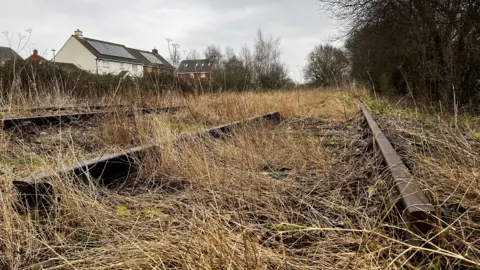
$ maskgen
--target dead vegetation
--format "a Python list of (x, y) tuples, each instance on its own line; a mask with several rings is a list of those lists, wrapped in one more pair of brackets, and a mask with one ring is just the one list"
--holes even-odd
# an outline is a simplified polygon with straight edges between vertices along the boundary
[[(386, 112), (381, 120), (387, 135), (398, 150), (415, 177), (424, 189), (437, 210), (437, 215), (442, 218), (436, 222), (437, 226), (435, 231), (429, 238), (437, 247), (458, 255), (478, 266), (480, 262), (480, 210), (478, 202), (480, 198), (480, 190), (479, 177), (480, 173), (479, 146), (480, 142), (475, 137), (475, 128), (480, 127), (478, 118), (470, 116), (462, 116), (456, 119), (448, 117), (434, 117), (427, 115), (416, 116), (411, 110), (402, 110)], [(454, 268), (467, 265), (456, 258), (441, 256), (432, 252), (436, 264), (445, 268)]]
[[(188, 108), (175, 114), (135, 119), (135, 144), (157, 141), (160, 146), (159, 151), (143, 162), (138, 178), (114, 189), (93, 185), (79, 185), (66, 178), (53, 180), (55, 193), (61, 195), (47, 211), (18, 211), (17, 193), (10, 182), (16, 175), (8, 172), (1, 181), (2, 203), (0, 214), (0, 264), (9, 269), (324, 269), (390, 269), (426, 267), (433, 269), (472, 267), (477, 264), (472, 255), (445, 245), (452, 239), (468, 243), (472, 250), (478, 246), (475, 236), (478, 221), (466, 223), (465, 214), (455, 221), (444, 233), (449, 236), (438, 248), (413, 246), (402, 239), (404, 224), (395, 211), (392, 200), (385, 196), (390, 188), (389, 177), (382, 172), (381, 159), (369, 147), (371, 142), (357, 114), (357, 104), (350, 95), (342, 92), (314, 90), (270, 93), (226, 93), (205, 95), (183, 99)], [(425, 188), (438, 199), (460, 203), (469, 215), (474, 212), (476, 191), (469, 178), (477, 174), (475, 163), (457, 168), (456, 174), (446, 174), (450, 167), (443, 163), (446, 153), (434, 163), (445, 170), (422, 168), (433, 162), (403, 151)], [(223, 140), (206, 137), (198, 137), (173, 144), (181, 132), (246, 118), (270, 111), (280, 111), (287, 119), (278, 126), (269, 125), (241, 128)], [(95, 130), (100, 136), (94, 140), (110, 146), (124, 147), (130, 144), (129, 126), (119, 119), (96, 124)], [(85, 158), (90, 152), (73, 147), (77, 159)], [(429, 179), (442, 173), (442, 182)], [(406, 142), (395, 136), (396, 146)], [(389, 136), (395, 134), (395, 128), (387, 128)], [(451, 179), (457, 179), (457, 188), (451, 185)], [(407, 124), (404, 129), (409, 130), (414, 126)]]

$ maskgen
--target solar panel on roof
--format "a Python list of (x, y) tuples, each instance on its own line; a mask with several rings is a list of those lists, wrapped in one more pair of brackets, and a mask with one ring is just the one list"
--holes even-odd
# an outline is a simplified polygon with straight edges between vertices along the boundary
[(163, 64), (157, 57), (150, 53), (142, 52), (141, 53), (146, 59), (152, 63), (159, 64)]
[(135, 59), (124, 47), (117, 45), (109, 44), (101, 42), (94, 41), (88, 40), (87, 42), (97, 50), (100, 54), (119, 57), (134, 59)]

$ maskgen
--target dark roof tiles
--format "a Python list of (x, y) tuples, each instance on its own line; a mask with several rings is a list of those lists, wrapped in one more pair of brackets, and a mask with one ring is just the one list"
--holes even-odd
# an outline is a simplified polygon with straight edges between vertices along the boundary
[[(155, 66), (170, 69), (174, 69), (174, 67), (160, 55), (150, 52), (127, 47), (123, 45), (94, 39), (84, 37), (80, 37), (73, 35), (72, 37), (76, 38), (79, 42), (85, 46), (90, 52), (100, 59), (132, 63), (140, 64), (148, 66)], [(126, 49), (122, 53), (126, 56), (125, 54), (131, 55), (134, 58), (123, 57), (103, 54), (96, 49), (92, 44), (98, 44), (112, 47), (113, 46), (119, 50)], [(156, 58), (149, 59), (144, 55), (151, 56)]]
[(124, 45), (108, 42), (103, 41), (89, 38), (81, 37), (75, 36), (77, 35), (71, 35), (80, 42), (86, 48), (99, 59), (109, 60), (116, 61), (131, 63), (139, 64), (143, 64), (141, 60), (129, 58), (114, 56), (110, 55), (102, 54), (95, 49), (88, 41), (92, 41), (109, 45), (119, 46), (122, 47), (127, 50), (127, 49)]
[(8, 47), (4, 47), (0, 46), (0, 60), (9, 60), (13, 57), (16, 57), (23, 60), (23, 58), (15, 52), (12, 48)]
[(214, 61), (207, 59), (200, 59), (196, 60), (183, 60), (180, 64), (178, 68), (178, 73), (209, 73), (211, 72), (214, 65)]
[[(160, 55), (147, 51), (130, 48), (126, 47), (130, 54), (131, 54), (137, 59), (141, 61), (144, 65), (151, 66), (156, 66), (161, 68), (174, 69), (174, 67)], [(157, 59), (149, 59), (144, 55), (151, 55), (151, 57), (155, 57)]]

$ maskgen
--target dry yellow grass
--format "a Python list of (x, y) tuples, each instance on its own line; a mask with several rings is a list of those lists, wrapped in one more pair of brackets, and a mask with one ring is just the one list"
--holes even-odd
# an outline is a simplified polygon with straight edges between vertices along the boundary
[[(0, 213), (0, 265), (8, 269), (288, 269), (411, 269), (421, 266), (436, 269), (465, 265), (471, 267), (477, 263), (470, 257), (447, 247), (414, 247), (402, 240), (401, 229), (404, 223), (391, 211), (392, 201), (384, 196), (389, 188), (388, 177), (380, 171), (380, 157), (368, 151), (368, 141), (362, 137), (364, 131), (355, 115), (357, 111), (356, 100), (347, 92), (306, 90), (302, 91), (263, 93), (223, 93), (184, 98), (176, 96), (167, 98), (188, 106), (187, 110), (171, 115), (137, 119), (135, 127), (140, 144), (155, 140), (161, 145), (160, 150), (142, 164), (139, 178), (117, 189), (75, 184), (68, 179), (53, 179), (54, 190), (62, 197), (47, 211), (25, 211), (17, 206), (17, 194), (8, 177), (1, 182), (2, 206)], [(171, 143), (180, 132), (237, 120), (271, 111), (279, 111), (288, 118), (278, 126), (247, 127), (239, 130), (224, 141), (201, 136), (175, 145)], [(125, 146), (128, 136), (124, 125), (104, 125), (98, 128), (110, 145)], [(412, 257), (411, 250), (431, 254), (424, 262)], [(466, 179), (472, 172), (466, 168), (463, 172)], [(474, 242), (469, 242), (472, 247), (479, 246)]]
[[(457, 117), (445, 116), (441, 117), (433, 113), (425, 114), (414, 113), (413, 109), (397, 108), (384, 111), (379, 118), (380, 122), (391, 140), (409, 166), (415, 179), (419, 182), (436, 208), (438, 217), (436, 231), (428, 237), (439, 248), (461, 256), (477, 267), (480, 265), (480, 210), (479, 206), (480, 192), (480, 141), (474, 138), (472, 130), (480, 127), (480, 118), (469, 115), (461, 115)], [(456, 268), (464, 263), (455, 259), (439, 255), (434, 260), (438, 265), (444, 268)]]

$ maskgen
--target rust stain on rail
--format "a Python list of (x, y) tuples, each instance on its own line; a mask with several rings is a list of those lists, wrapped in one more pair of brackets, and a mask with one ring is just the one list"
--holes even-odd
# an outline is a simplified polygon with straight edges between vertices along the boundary
[(435, 209), (416, 182), (403, 162), (370, 113), (364, 106), (361, 106), (361, 110), (373, 135), (376, 144), (380, 150), (390, 173), (393, 179), (393, 183), (399, 195), (399, 198), (404, 210), (404, 214), (407, 218), (410, 224), (423, 233), (429, 232), (433, 227), (430, 219), (435, 213)]

